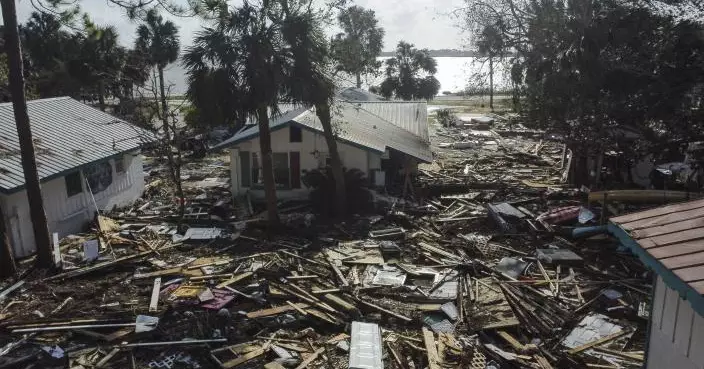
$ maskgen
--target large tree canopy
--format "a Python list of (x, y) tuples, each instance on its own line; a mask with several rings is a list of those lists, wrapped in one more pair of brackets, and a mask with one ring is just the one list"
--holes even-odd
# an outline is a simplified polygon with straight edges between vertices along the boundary
[[(568, 144), (583, 153), (615, 145), (622, 141), (616, 133), (624, 127), (641, 132), (639, 143), (645, 145), (699, 137), (702, 125), (701, 92), (704, 81), (704, 29), (702, 25), (665, 14), (653, 7), (610, 0), (539, 1), (517, 0), (467, 0), (467, 28), (483, 30), (492, 25), (501, 25), (493, 29), (491, 39), (512, 52), (510, 60), (512, 79), (521, 97), (521, 110), (527, 123), (555, 133), (566, 138)], [(488, 45), (477, 42), (478, 48), (491, 49)], [(638, 149), (630, 144), (625, 150)]]
[(363, 75), (376, 74), (381, 66), (381, 62), (377, 60), (382, 50), (383, 45), (384, 29), (378, 26), (378, 21), (375, 16), (375, 12), (358, 6), (353, 6), (341, 11), (338, 17), (338, 22), (343, 31), (335, 36), (332, 43), (333, 55), (338, 64), (337, 69), (355, 76), (357, 87), (361, 88)]
[(396, 97), (404, 100), (423, 99), (431, 99), (436, 96), (440, 88), (440, 82), (433, 76), (437, 71), (437, 64), (434, 58), (431, 57), (428, 49), (417, 49), (411, 44), (401, 41), (397, 47), (395, 56), (386, 60), (386, 77), (379, 88), (379, 92), (386, 98)]

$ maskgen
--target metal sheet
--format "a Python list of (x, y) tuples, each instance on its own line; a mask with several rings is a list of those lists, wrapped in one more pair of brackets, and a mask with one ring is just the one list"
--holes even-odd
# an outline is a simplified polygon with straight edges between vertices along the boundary
[(380, 329), (377, 324), (357, 322), (353, 322), (351, 329), (351, 339), (349, 361), (349, 369), (383, 369), (382, 355), (383, 355)]
[[(28, 101), (27, 107), (36, 151), (37, 169), (40, 180), (46, 180), (69, 170), (140, 148), (141, 144), (154, 140), (155, 136), (148, 131), (139, 128), (106, 113), (68, 97), (61, 97)], [(24, 177), (19, 156), (19, 145), (12, 104), (3, 102), (0, 107), (0, 191), (11, 192), (21, 189), (24, 185)]]

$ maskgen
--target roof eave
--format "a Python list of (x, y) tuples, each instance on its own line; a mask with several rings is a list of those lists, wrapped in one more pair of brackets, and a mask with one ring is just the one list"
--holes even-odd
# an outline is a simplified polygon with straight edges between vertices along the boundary
[(677, 291), (682, 299), (689, 301), (693, 308), (700, 316), (704, 316), (704, 297), (695, 290), (687, 283), (680, 278), (671, 270), (663, 265), (661, 262), (651, 255), (630, 236), (627, 231), (622, 228), (618, 225), (610, 222), (607, 228), (610, 234), (618, 238), (621, 244), (630, 250), (647, 266), (657, 273), (669, 287)]
[[(45, 183), (54, 179), (62, 177), (67, 174), (101, 162), (115, 158), (126, 153), (132, 152), (140, 150), (141, 146), (133, 148), (124, 150), (102, 158), (65, 170), (56, 173), (40, 179), (40, 183)], [(7, 195), (11, 195), (15, 193), (19, 192), (25, 189), (27, 183), (11, 188), (4, 188), (0, 187), (0, 193)]]

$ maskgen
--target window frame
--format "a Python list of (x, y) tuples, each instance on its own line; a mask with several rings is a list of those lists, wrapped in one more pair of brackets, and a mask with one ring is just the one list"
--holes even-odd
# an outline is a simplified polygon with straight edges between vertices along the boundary
[[(70, 173), (64, 176), (64, 181), (66, 190), (67, 198), (71, 198), (84, 192), (83, 179), (80, 171), (76, 170), (76, 171)], [(69, 177), (76, 176), (77, 174), (77, 183), (70, 183)], [(76, 188), (74, 186), (77, 184), (80, 188), (80, 190), (76, 192)], [(71, 188), (74, 191), (70, 191)]]
[(289, 142), (292, 143), (302, 143), (303, 141), (303, 129), (300, 127), (296, 125), (291, 124), (290, 126), (289, 124)]

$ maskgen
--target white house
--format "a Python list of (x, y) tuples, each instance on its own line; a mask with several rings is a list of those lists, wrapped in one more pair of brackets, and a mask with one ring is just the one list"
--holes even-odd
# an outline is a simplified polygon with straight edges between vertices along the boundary
[[(101, 210), (129, 204), (140, 196), (144, 188), (144, 177), (140, 152), (140, 146), (153, 138), (150, 133), (92, 107), (67, 97), (28, 101), (28, 110), (35, 148), (37, 168), (41, 184), (43, 201), (50, 232), (56, 232), (63, 236), (80, 231), (96, 215), (96, 207)], [(28, 203), (12, 104), (0, 104), (0, 205), (15, 257), (25, 257), (36, 251)]]
[[(427, 107), (425, 102), (366, 101), (362, 102), (338, 101), (331, 109), (333, 113), (332, 122), (337, 135), (338, 148), (344, 167), (348, 169), (358, 169), (365, 173), (373, 185), (382, 186), (395, 175), (416, 170), (418, 162), (431, 162), (432, 158), (428, 136)], [(329, 164), (329, 155), (321, 124), (312, 108), (287, 106), (281, 108), (284, 112), (271, 118), (270, 124), (275, 178), (278, 196), (282, 198), (305, 197), (310, 190), (300, 181), (306, 171), (322, 168)], [(231, 173), (232, 193), (238, 196), (249, 192), (254, 198), (263, 198), (259, 130), (256, 124), (249, 124), (229, 139), (219, 144), (215, 148), (229, 147), (231, 156)]]
[(704, 200), (696, 200), (612, 218), (609, 227), (610, 233), (618, 237), (623, 245), (629, 248), (649, 267), (655, 272), (654, 285), (650, 314), (645, 368), (652, 369), (670, 368), (685, 369), (704, 369)]

